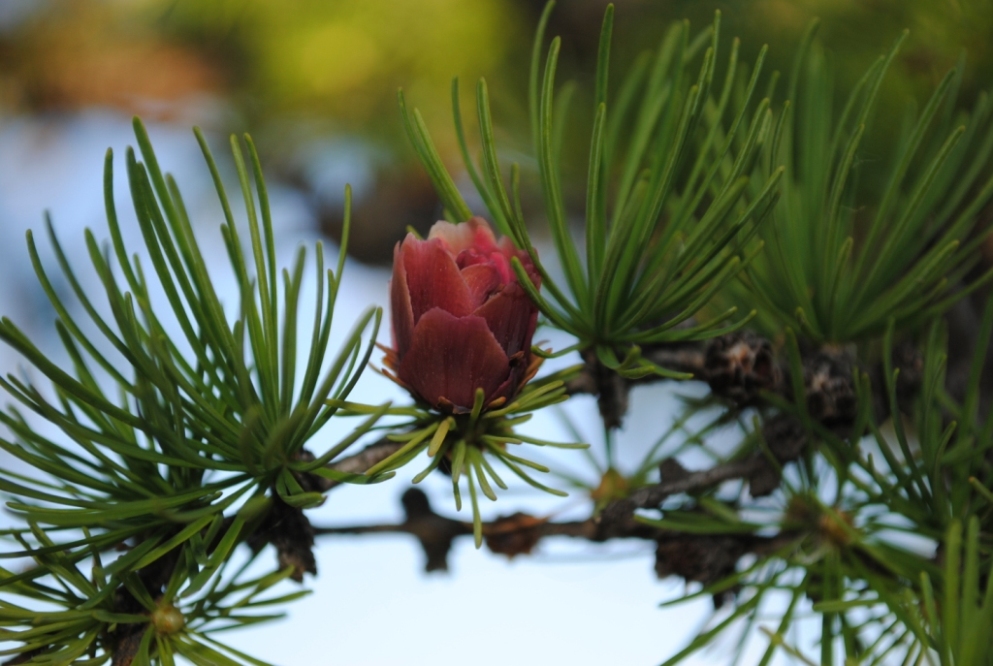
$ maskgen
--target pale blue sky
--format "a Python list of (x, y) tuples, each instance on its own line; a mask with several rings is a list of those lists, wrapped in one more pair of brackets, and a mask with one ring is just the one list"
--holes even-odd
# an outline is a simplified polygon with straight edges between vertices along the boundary
[[(287, 607), (290, 619), (223, 635), (233, 646), (276, 664), (407, 665), (603, 664), (648, 665), (659, 663), (689, 639), (710, 613), (709, 599), (661, 611), (656, 605), (684, 593), (683, 581), (655, 579), (652, 544), (629, 542), (596, 546), (562, 539), (543, 542), (536, 555), (509, 562), (460, 540), (450, 557), (451, 574), (422, 574), (422, 555), (413, 539), (400, 536), (324, 539), (316, 547), (320, 576), (306, 581), (314, 594)], [(101, 185), (104, 150), (111, 145), (117, 157), (117, 199), (126, 238), (134, 249), (140, 246), (123, 176), (124, 147), (133, 143), (128, 117), (98, 112), (53, 121), (19, 120), (0, 125), (0, 275), (0, 312), (16, 319), (33, 335), (50, 335), (53, 315), (35, 286), (23, 240), (25, 228), (43, 229), (42, 211), (49, 208), (65, 247), (81, 249), (82, 227), (91, 226), (100, 239), (106, 238)], [(150, 133), (163, 167), (177, 175), (208, 256), (218, 256), (214, 279), (221, 290), (232, 288), (219, 236), (220, 214), (192, 133), (185, 126), (150, 126)], [(342, 487), (331, 492), (325, 505), (309, 514), (315, 524), (329, 525), (400, 520), (399, 497), (421, 462), (377, 487)], [(631, 417), (620, 440), (621, 462), (632, 462), (672, 419), (677, 406), (665, 388), (655, 387), (634, 393)], [(388, 271), (349, 262), (334, 337), (340, 341), (362, 309), (371, 303), (386, 305)], [(275, 189), (272, 193), (281, 263), (288, 264), (299, 243), (317, 239), (307, 208), (292, 193)], [(495, 505), (484, 499), (484, 517), (524, 510), (537, 514), (583, 509), (576, 499), (560, 500), (514, 487)], [(366, 373), (351, 399), (370, 402), (405, 401), (402, 391), (375, 373)], [(424, 485), (438, 511), (450, 515), (454, 509), (447, 480), (429, 479)], [(593, 400), (583, 397), (570, 403), (570, 414), (592, 435), (598, 422)], [(542, 414), (528, 427), (548, 438), (567, 438), (554, 418)], [(319, 452), (351, 428), (351, 423), (334, 423), (310, 448)], [(556, 451), (556, 458), (572, 470), (590, 472), (577, 451)], [(735, 647), (727, 641), (694, 663), (724, 663)], [(16, 368), (20, 360), (6, 348), (1, 348), (0, 365), (5, 373)], [(747, 665), (764, 647), (764, 639), (752, 640)], [(333, 265), (337, 248), (327, 240), (327, 262)], [(88, 262), (83, 252), (72, 251), (77, 267)], [(220, 155), (227, 143), (214, 136), (214, 150)], [(389, 342), (388, 323), (379, 339)], [(301, 302), (308, 302), (312, 279)]]

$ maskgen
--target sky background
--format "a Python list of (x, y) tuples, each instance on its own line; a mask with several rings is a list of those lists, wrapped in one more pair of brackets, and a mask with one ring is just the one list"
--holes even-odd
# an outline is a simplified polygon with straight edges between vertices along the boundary
[[(312, 594), (286, 608), (288, 619), (224, 635), (234, 647), (275, 664), (419, 665), (581, 663), (653, 664), (678, 650), (711, 616), (709, 598), (662, 610), (657, 605), (682, 595), (687, 588), (680, 579), (656, 580), (652, 544), (629, 542), (594, 545), (562, 538), (544, 540), (534, 554), (509, 561), (460, 539), (449, 558), (450, 573), (423, 574), (423, 555), (414, 539), (401, 535), (321, 538), (316, 548), (319, 576), (305, 581)], [(0, 218), (19, 221), (0, 226), (0, 277), (8, 287), (0, 291), (0, 308), (56, 359), (63, 356), (51, 325), (55, 315), (29, 272), (24, 233), (34, 228), (49, 270), (58, 273), (42, 233), (42, 211), (47, 211), (84, 284), (96, 285), (81, 243), (84, 228), (90, 227), (102, 242), (108, 237), (102, 206), (102, 159), (107, 146), (117, 155), (116, 204), (130, 249), (141, 247), (120, 168), (125, 147), (133, 143), (128, 116), (94, 111), (65, 124), (23, 119), (0, 128)], [(148, 128), (162, 166), (175, 174), (186, 198), (206, 257), (224, 257), (218, 230), (220, 212), (191, 132), (176, 125), (156, 124)], [(326, 505), (308, 514), (315, 525), (343, 525), (402, 521), (399, 497), (421, 465), (415, 463), (392, 480), (376, 486), (341, 486), (330, 493)], [(663, 432), (679, 410), (669, 387), (651, 386), (633, 392), (632, 417), (619, 438), (620, 466), (636, 464), (645, 447)], [(364, 307), (387, 304), (389, 270), (348, 261), (331, 346), (334, 350)], [(277, 185), (271, 192), (280, 262), (286, 266), (301, 243), (310, 245), (320, 237), (298, 195)], [(584, 498), (557, 499), (514, 484), (495, 504), (483, 499), (484, 519), (521, 510), (564, 518), (582, 515)], [(376, 373), (366, 372), (350, 398), (369, 403), (408, 400), (400, 389)], [(580, 397), (567, 404), (569, 416), (595, 442), (598, 420), (592, 398)], [(423, 485), (438, 513), (455, 516), (448, 480), (430, 477)], [(544, 413), (527, 427), (545, 438), (570, 439), (555, 416)], [(557, 451), (556, 465), (592, 479), (594, 474), (578, 451)], [(333, 421), (312, 443), (318, 453), (351, 430), (351, 421)], [(236, 298), (225, 259), (209, 266), (225, 303)], [(0, 371), (20, 373), (27, 371), (16, 354), (2, 346)], [(689, 663), (721, 663), (735, 645), (718, 643), (716, 652)], [(230, 168), (222, 136), (210, 137), (224, 168)], [(326, 261), (333, 263), (338, 250), (332, 241), (326, 247)], [(688, 395), (701, 393), (699, 384), (680, 387)], [(273, 553), (258, 562), (259, 567), (273, 566)], [(303, 303), (315, 285), (306, 279)], [(757, 638), (752, 649), (760, 654), (765, 645)], [(379, 341), (390, 341), (384, 326)], [(544, 450), (535, 459), (549, 460)], [(465, 507), (461, 518), (472, 519)]]

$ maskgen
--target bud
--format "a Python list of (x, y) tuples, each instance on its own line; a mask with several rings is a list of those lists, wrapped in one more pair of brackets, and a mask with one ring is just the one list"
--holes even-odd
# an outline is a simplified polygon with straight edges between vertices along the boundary
[(502, 404), (516, 395), (521, 385), (532, 376), (531, 343), (537, 320), (537, 309), (517, 280), (509, 261), (517, 256), (534, 285), (540, 285), (540, 279), (527, 253), (515, 248), (507, 237), (497, 241), (486, 221), (477, 217), (459, 225), (438, 221), (424, 241), (410, 234), (395, 248), (391, 294), (393, 349), (387, 351), (385, 365), (393, 371), (396, 380), (417, 398), (433, 408), (450, 413), (466, 413), (472, 410), (477, 388), (484, 391), (484, 405)]
[(177, 633), (183, 629), (185, 625), (185, 618), (183, 614), (171, 604), (165, 603), (157, 607), (153, 612), (151, 617), (152, 623), (159, 635), (169, 635)]

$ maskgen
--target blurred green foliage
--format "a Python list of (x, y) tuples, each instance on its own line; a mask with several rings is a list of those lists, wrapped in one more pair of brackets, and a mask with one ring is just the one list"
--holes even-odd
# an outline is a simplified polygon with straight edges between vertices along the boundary
[[(498, 128), (520, 129), (523, 144), (527, 114), (522, 101), (524, 92), (517, 74), (526, 63), (532, 27), (543, 4), (522, 0), (418, 0), (339, 0), (331, 3), (314, 0), (155, 0), (100, 2), (43, 2), (0, 29), (0, 104), (16, 114), (107, 105), (148, 114), (151, 109), (167, 114), (203, 92), (221, 97), (240, 120), (226, 122), (249, 125), (257, 135), (290, 119), (316, 120), (319, 131), (359, 133), (409, 157), (396, 112), (394, 92), (401, 84), (418, 103), (430, 128), (442, 129), (449, 124), (448, 84), (453, 75), (471, 81), (484, 74), (504, 107), (495, 109)], [(911, 34), (881, 91), (882, 102), (900, 109), (907, 96), (925, 97), (965, 49), (969, 63), (963, 79), (963, 102), (969, 104), (993, 64), (993, 4), (988, 0), (722, 0), (717, 2), (624, 0), (618, 4), (617, 33), (626, 37), (615, 47), (614, 60), (622, 70), (643, 48), (653, 48), (665, 24), (684, 16), (698, 29), (710, 23), (715, 9), (723, 11), (726, 34), (742, 38), (742, 60), (753, 61), (762, 43), (772, 44), (766, 67), (786, 72), (801, 33), (814, 15), (822, 17), (822, 37), (837, 64), (836, 84), (847, 91), (869, 63), (907, 27)], [(591, 73), (605, 0), (574, 0), (558, 8), (548, 32), (564, 36), (560, 80)], [(455, 142), (438, 148), (455, 162)]]
[[(251, 112), (266, 118), (297, 114), (325, 116), (346, 129), (376, 133), (385, 128), (399, 129), (398, 123), (386, 120), (396, 115), (393, 94), (399, 85), (418, 88), (427, 97), (436, 98), (451, 76), (460, 71), (474, 75), (500, 67), (524, 24), (505, 0), (480, 0), (469, 4), (455, 0), (425, 0), (414, 3), (379, 0), (265, 2), (175, 0), (149, 4), (148, 13), (162, 12), (159, 19), (165, 33), (209, 52), (212, 44), (224, 46), (219, 53), (230, 73), (232, 90)], [(442, 97), (438, 109), (447, 109), (447, 98)]]

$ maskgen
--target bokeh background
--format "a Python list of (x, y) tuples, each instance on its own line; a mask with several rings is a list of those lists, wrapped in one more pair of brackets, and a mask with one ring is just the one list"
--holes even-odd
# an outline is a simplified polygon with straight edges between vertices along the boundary
[[(51, 323), (55, 317), (33, 275), (24, 244), (25, 229), (42, 227), (46, 209), (65, 245), (79, 248), (84, 226), (104, 238), (101, 161), (108, 146), (120, 157), (131, 140), (130, 117), (144, 118), (163, 165), (178, 177), (206, 247), (220, 249), (220, 212), (190, 127), (201, 126), (220, 156), (231, 133), (251, 132), (259, 148), (272, 195), (282, 257), (288, 262), (298, 244), (324, 238), (332, 259), (341, 227), (344, 184), (355, 188), (354, 227), (338, 336), (369, 303), (385, 305), (392, 247), (408, 225), (425, 231), (440, 214), (439, 204), (405, 137), (395, 102), (398, 86), (420, 108), (444, 158), (459, 172), (450, 111), (450, 81), (456, 75), (462, 82), (464, 116), (472, 119), (474, 83), (486, 76), (501, 144), (527, 175), (529, 166), (526, 85), (531, 36), (544, 3), (534, 0), (0, 0), (0, 311), (59, 354)], [(591, 545), (549, 542), (533, 557), (509, 562), (461, 542), (450, 558), (451, 574), (422, 575), (422, 555), (409, 537), (331, 538), (318, 544), (319, 578), (309, 582), (315, 594), (287, 609), (289, 619), (226, 637), (236, 647), (276, 664), (654, 664), (671, 654), (710, 616), (709, 600), (660, 611), (656, 605), (685, 593), (683, 582), (655, 580), (650, 549), (642, 544)], [(742, 59), (750, 62), (763, 44), (771, 45), (767, 68), (788, 72), (798, 37), (814, 16), (822, 18), (821, 37), (832, 55), (838, 90), (843, 92), (907, 27), (911, 34), (883, 85), (881, 117), (897, 116), (908, 100), (922, 101), (945, 72), (966, 54), (963, 105), (993, 83), (993, 0), (618, 0), (612, 80), (644, 49), (653, 48), (670, 21), (685, 18), (702, 29), (720, 8), (725, 49), (732, 35), (742, 38)], [(592, 73), (604, 0), (565, 0), (554, 13), (548, 32), (563, 36), (560, 80), (578, 81), (574, 141), (566, 144), (579, 170), (587, 148), (583, 90)], [(702, 393), (701, 386), (639, 388), (618, 448), (634, 461), (678, 417), (680, 397)], [(399, 497), (407, 482), (402, 478), (375, 488), (339, 488), (313, 516), (315, 524), (331, 525), (400, 520)], [(519, 508), (567, 515), (583, 498), (552, 502), (519, 489), (489, 513), (508, 514)], [(374, 402), (404, 398), (381, 377), (367, 373), (354, 398)], [(599, 442), (591, 399), (570, 400), (569, 413), (592, 442)], [(444, 482), (425, 487), (439, 512), (454, 510)], [(546, 415), (533, 426), (550, 437), (562, 431), (556, 416)], [(702, 660), (722, 663), (736, 646), (720, 644)], [(0, 371), (19, 371), (19, 358), (0, 349)], [(117, 178), (118, 210), (128, 211), (126, 182)], [(875, 130), (880, 143), (898, 123), (883, 122)], [(760, 636), (751, 636), (745, 658), (764, 647)], [(348, 430), (336, 425), (327, 441)]]
[[(437, 216), (437, 203), (407, 144), (397, 115), (396, 92), (400, 86), (421, 110), (443, 154), (456, 162), (450, 111), (449, 82), (455, 75), (461, 77), (466, 117), (473, 118), (472, 93), (477, 78), (487, 77), (504, 146), (519, 149), (526, 162), (526, 77), (532, 32), (544, 3), (538, 0), (81, 0), (4, 0), (0, 5), (0, 112), (8, 119), (39, 123), (51, 132), (91, 115), (141, 115), (146, 121), (182, 128), (195, 124), (219, 135), (250, 130), (260, 147), (270, 177), (303, 194), (319, 229), (333, 237), (341, 226), (340, 183), (348, 179), (357, 190), (357, 231), (352, 253), (365, 261), (386, 262), (395, 238), (409, 223), (422, 228)], [(741, 36), (743, 60), (751, 61), (762, 44), (771, 44), (768, 70), (788, 72), (799, 35), (814, 15), (822, 18), (821, 36), (834, 54), (839, 88), (845, 90), (906, 27), (911, 34), (888, 78), (881, 98), (894, 109), (911, 97), (921, 100), (964, 52), (968, 54), (963, 101), (985, 86), (993, 59), (993, 4), (987, 0), (740, 0), (716, 2), (693, 0), (622, 0), (617, 4), (613, 80), (638, 53), (655, 45), (669, 21), (684, 18), (703, 29), (720, 8), (726, 37)], [(563, 35), (562, 80), (575, 79), (582, 85), (592, 73), (604, 0), (567, 0), (553, 14), (549, 33)]]

